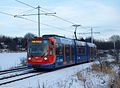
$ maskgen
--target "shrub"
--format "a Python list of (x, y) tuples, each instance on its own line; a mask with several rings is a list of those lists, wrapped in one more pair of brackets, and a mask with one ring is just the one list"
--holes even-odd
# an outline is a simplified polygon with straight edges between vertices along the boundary
[(92, 71), (101, 72), (108, 74), (110, 74), (112, 72), (112, 68), (108, 66), (104, 65), (103, 64), (101, 69), (101, 66), (97, 64), (94, 64), (90, 67), (92, 67)]
[(27, 65), (27, 59), (24, 57), (23, 56), (20, 60), (20, 64), (23, 66)]

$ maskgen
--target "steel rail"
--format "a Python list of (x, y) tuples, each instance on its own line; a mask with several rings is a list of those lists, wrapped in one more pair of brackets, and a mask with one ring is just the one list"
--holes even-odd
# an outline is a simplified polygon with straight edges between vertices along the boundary
[(29, 69), (30, 68), (21, 68), (19, 69), (9, 70), (1, 72), (0, 71), (0, 75), (4, 75), (5, 74), (17, 72), (17, 71), (21, 71)]
[(29, 71), (31, 72), (26, 72), (18, 74), (13, 74), (12, 76), (12, 74), (8, 76), (2, 77), (0, 79), (1, 80), (10, 78), (18, 76), (20, 76), (34, 72), (34, 70)]
[(2, 72), (7, 72), (8, 71), (20, 69), (27, 68), (27, 66), (19, 66), (17, 67), (12, 69), (4, 70), (0, 70), (0, 74)]
[(36, 74), (35, 74), (28, 76), (16, 79), (12, 80), (6, 82), (0, 83), (0, 86), (11, 83), (22, 80), (36, 76), (41, 74), (43, 73), (38, 73)]

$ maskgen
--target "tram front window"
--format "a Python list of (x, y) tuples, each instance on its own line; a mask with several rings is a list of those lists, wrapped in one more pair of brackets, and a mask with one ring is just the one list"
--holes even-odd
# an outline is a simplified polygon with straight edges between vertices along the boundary
[(28, 50), (28, 56), (47, 56), (48, 54), (48, 47), (49, 43), (48, 40), (44, 40), (40, 41), (33, 41), (29, 43)]

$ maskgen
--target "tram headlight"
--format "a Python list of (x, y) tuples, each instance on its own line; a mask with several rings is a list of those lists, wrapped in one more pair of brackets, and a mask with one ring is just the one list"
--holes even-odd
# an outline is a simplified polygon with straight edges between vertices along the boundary
[(48, 60), (47, 56), (46, 58), (45, 56), (44, 60)]
[(28, 60), (31, 60), (31, 57), (29, 57)]

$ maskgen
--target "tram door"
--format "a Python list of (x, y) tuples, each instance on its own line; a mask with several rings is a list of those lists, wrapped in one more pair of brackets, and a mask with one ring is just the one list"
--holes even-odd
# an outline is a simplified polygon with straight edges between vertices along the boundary
[(64, 64), (63, 63), (64, 59), (63, 61), (64, 55), (64, 51), (63, 46), (64, 45), (60, 44), (59, 45), (56, 49), (56, 62), (58, 63), (55, 63), (59, 66)]
[(71, 50), (70, 45), (64, 45), (64, 64), (70, 64), (70, 58), (71, 60), (70, 56), (71, 58), (70, 54)]

